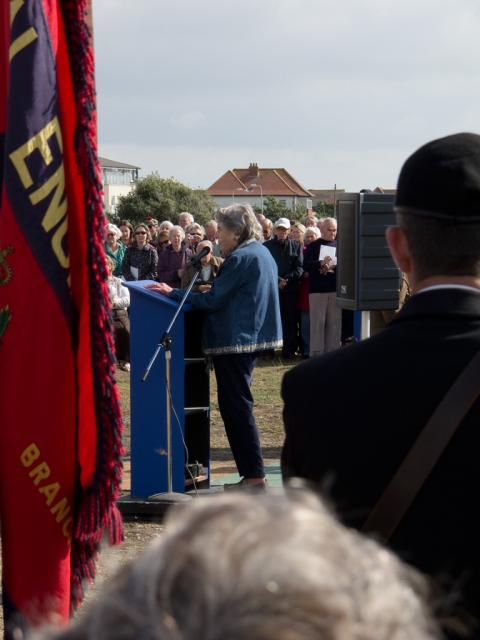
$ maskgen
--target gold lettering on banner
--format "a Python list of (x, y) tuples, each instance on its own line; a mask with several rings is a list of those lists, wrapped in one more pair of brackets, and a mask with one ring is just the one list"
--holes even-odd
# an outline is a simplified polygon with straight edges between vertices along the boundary
[(40, 455), (40, 451), (36, 444), (33, 443), (23, 451), (20, 457), (22, 463), (24, 467), (30, 467), (34, 461), (38, 459)]
[[(9, 61), (11, 62), (14, 57), (21, 51), (37, 39), (38, 35), (34, 28), (32, 26), (26, 30), (11, 43), (9, 49)], [(12, 25), (18, 12), (24, 4), (24, 0), (10, 0), (10, 26)]]
[(50, 477), (52, 472), (50, 466), (43, 460), (33, 466), (41, 457), (41, 453), (39, 448), (35, 443), (31, 443), (20, 455), (20, 461), (23, 467), (27, 468), (34, 467), (27, 473), (33, 483), (38, 489), (39, 494), (43, 495), (45, 499), (45, 504), (49, 511), (54, 517), (57, 524), (61, 525), (62, 534), (70, 541), (72, 536), (73, 518), (67, 497), (63, 496), (55, 503), (57, 496), (62, 490), (61, 484), (56, 481), (42, 484), (42, 481)]
[(49, 507), (53, 501), (58, 493), (60, 489), (60, 484), (57, 482), (55, 482), (39, 488), (39, 492), (46, 496), (46, 502)]
[(52, 138), (56, 139), (60, 154), (63, 150), (63, 145), (60, 125), (57, 117), (54, 117), (42, 130), (10, 154), (10, 158), (25, 189), (29, 189), (35, 183), (28, 168), (26, 160), (35, 152), (39, 152), (46, 167), (50, 165), (57, 159), (57, 167), (53, 174), (42, 184), (29, 194), (29, 199), (33, 205), (37, 205), (51, 195), (51, 200), (42, 221), (42, 227), (46, 233), (51, 234), (50, 242), (53, 252), (62, 268), (69, 269), (69, 258), (63, 247), (63, 241), (67, 233), (68, 226), (67, 219), (67, 202), (65, 194), (65, 176), (62, 158), (55, 158), (50, 143)]
[(17, 13), (24, 4), (24, 0), (10, 0), (10, 26), (12, 25)]
[(23, 185), (26, 189), (32, 186), (33, 180), (25, 161), (34, 151), (38, 149), (46, 166), (50, 165), (55, 160), (48, 142), (51, 137), (55, 135), (60, 150), (63, 150), (61, 131), (59, 122), (56, 115), (42, 130), (10, 154), (10, 158), (21, 180)]
[(30, 471), (29, 476), (33, 481), (33, 482), (37, 487), (41, 480), (45, 479), (49, 477), (51, 472), (49, 466), (45, 462), (41, 462), (40, 464)]

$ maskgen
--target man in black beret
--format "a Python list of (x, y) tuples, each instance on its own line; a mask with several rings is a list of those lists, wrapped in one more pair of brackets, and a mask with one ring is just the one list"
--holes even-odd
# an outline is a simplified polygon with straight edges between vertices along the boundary
[[(360, 529), (431, 416), (456, 379), (480, 349), (480, 135), (465, 133), (438, 139), (420, 148), (405, 163), (399, 176), (396, 199), (397, 226), (387, 229), (387, 243), (400, 270), (406, 274), (413, 294), (386, 329), (372, 338), (300, 364), (285, 375), (282, 386), (286, 437), (282, 454), (283, 477), (299, 476), (319, 484), (335, 504), (341, 518), (348, 524)], [(477, 510), (480, 481), (480, 401), (475, 401), (387, 543), (407, 561), (431, 576), (449, 596), (443, 611), (468, 628), (468, 637), (480, 637), (480, 528)]]

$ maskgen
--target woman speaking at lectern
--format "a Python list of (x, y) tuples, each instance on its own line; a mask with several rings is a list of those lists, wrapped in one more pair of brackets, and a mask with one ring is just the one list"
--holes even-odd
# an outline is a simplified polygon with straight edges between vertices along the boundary
[[(218, 237), (224, 261), (210, 290), (205, 293), (190, 293), (186, 300), (194, 309), (207, 311), (203, 331), (203, 352), (212, 358), (217, 382), (219, 408), (235, 462), (241, 477), (240, 487), (265, 487), (265, 474), (259, 438), (253, 411), (253, 399), (250, 388), (252, 375), (258, 352), (277, 348), (282, 346), (282, 333), (279, 307), (277, 267), (269, 252), (260, 241), (262, 230), (250, 205), (236, 204), (217, 211)], [(183, 290), (172, 288), (164, 283), (148, 285), (149, 289), (159, 292), (175, 300), (181, 300)]]

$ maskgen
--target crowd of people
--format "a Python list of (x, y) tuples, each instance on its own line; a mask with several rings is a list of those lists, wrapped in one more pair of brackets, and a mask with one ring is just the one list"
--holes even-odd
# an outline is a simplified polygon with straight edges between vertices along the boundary
[[(336, 251), (336, 218), (319, 219), (309, 212), (303, 222), (281, 217), (274, 223), (259, 212), (256, 216), (260, 231), (260, 240), (272, 255), (278, 270), (278, 286), (283, 343), (281, 355), (286, 360), (298, 357), (306, 358), (337, 348), (342, 342), (342, 312), (335, 302), (336, 278), (336, 259), (331, 257)], [(208, 292), (224, 260), (218, 237), (218, 223), (214, 218), (201, 226), (190, 212), (183, 212), (178, 216), (178, 226), (167, 220), (161, 222), (151, 217), (134, 227), (125, 219), (119, 225), (107, 224), (105, 231), (105, 252), (114, 264), (113, 276), (128, 281), (152, 279), (175, 289), (187, 287), (196, 269), (189, 262), (196, 253), (208, 246), (209, 252), (202, 260), (201, 270), (193, 291)], [(320, 256), (322, 246), (333, 247), (330, 255)]]
[[(476, 454), (478, 441), (480, 354), (480, 135), (458, 134), (425, 144), (405, 162), (399, 177), (395, 203), (397, 222), (385, 234), (393, 258), (408, 282), (411, 295), (386, 328), (369, 339), (340, 350), (341, 316), (335, 304), (336, 226), (334, 218), (298, 223), (282, 217), (273, 224), (244, 204), (221, 209), (207, 232), (187, 214), (179, 226), (168, 226), (169, 241), (159, 247), (160, 226), (154, 219), (132, 229), (106, 227), (112, 297), (120, 306), (122, 282), (117, 277), (121, 242), (127, 241), (120, 267), (125, 279), (157, 278), (151, 289), (178, 300), (188, 276), (188, 256), (208, 245), (210, 259), (202, 264), (202, 283), (187, 301), (206, 312), (204, 351), (214, 359), (220, 410), (241, 480), (234, 489), (250, 491), (200, 502), (174, 518), (162, 543), (130, 566), (78, 624), (58, 638), (104, 638), (118, 619), (126, 637), (285, 638), (441, 638), (480, 638), (480, 580), (479, 527), (473, 510), (480, 473)], [(303, 335), (302, 354), (315, 356), (286, 372), (282, 384), (285, 433), (281, 465), (286, 488), (281, 495), (265, 494), (265, 474), (249, 385), (257, 354), (282, 344), (286, 358), (294, 354)], [(426, 583), (398, 557), (422, 572), (435, 592), (437, 610), (443, 618), (443, 632), (433, 623), (424, 600)], [(305, 482), (331, 501), (348, 530), (335, 521), (300, 482)], [(174, 255), (173, 267), (158, 278), (158, 255)], [(392, 550), (382, 548), (359, 532), (371, 533)], [(223, 266), (212, 263), (218, 241)], [(216, 278), (213, 286), (203, 283), (204, 275)]]

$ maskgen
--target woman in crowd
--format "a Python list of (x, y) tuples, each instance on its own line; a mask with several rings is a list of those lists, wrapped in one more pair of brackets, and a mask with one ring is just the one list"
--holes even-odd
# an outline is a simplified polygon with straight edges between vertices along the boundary
[[(214, 279), (217, 275), (221, 265), (223, 263), (223, 259), (214, 255), (213, 250), (214, 246), (212, 242), (208, 240), (203, 240), (198, 243), (196, 253), (201, 252), (206, 246), (211, 250), (201, 260), (201, 267), (198, 279), (191, 291), (197, 291), (204, 292), (210, 289)], [(181, 288), (187, 287), (197, 269), (194, 265), (188, 265), (183, 273), (181, 280)]]
[(130, 303), (130, 299), (129, 290), (122, 285), (121, 279), (115, 276), (113, 272), (115, 264), (111, 257), (107, 256), (108, 281), (107, 281), (110, 300), (112, 311), (115, 339), (116, 356), (120, 368), (125, 371), (130, 371), (130, 324), (127, 310)]
[[(309, 357), (310, 343), (310, 324), (309, 301), (309, 275), (307, 271), (304, 271), (300, 284), (298, 303), (298, 308), (300, 312), (300, 332), (302, 343), (302, 356), (305, 360)], [(303, 237), (303, 251), (305, 252), (309, 244), (320, 237), (320, 231), (317, 226), (306, 228)]]
[(165, 283), (174, 288), (180, 287), (182, 275), (188, 261), (192, 256), (192, 251), (184, 245), (185, 231), (179, 226), (172, 226), (169, 233), (170, 244), (159, 255), (157, 274), (158, 280)]
[(149, 279), (152, 280), (156, 279), (158, 258), (157, 251), (148, 242), (150, 238), (148, 229), (145, 224), (139, 224), (134, 231), (134, 239), (132, 245), (127, 247), (122, 265), (122, 273), (126, 281), (143, 280)]
[(126, 246), (121, 242), (122, 234), (121, 230), (115, 224), (106, 224), (105, 234), (106, 238), (105, 247), (106, 254), (111, 258), (114, 263), (114, 268), (113, 275), (117, 277), (122, 276), (122, 264), (126, 249)]
[(122, 234), (121, 241), (126, 247), (132, 243), (133, 239), (133, 227), (131, 223), (127, 220), (122, 220), (119, 226), (120, 230)]
[(169, 246), (170, 242), (169, 234), (169, 230), (164, 229), (160, 231), (159, 230), (157, 237), (157, 241), (156, 246), (158, 254), (162, 252)]
[(159, 226), (159, 230), (160, 232), (165, 231), (170, 232), (170, 231), (174, 225), (173, 224), (172, 222), (168, 220), (165, 220), (161, 222)]
[[(219, 408), (239, 474), (242, 478), (239, 486), (248, 487), (255, 486), (261, 488), (265, 487), (265, 473), (259, 438), (253, 411), (253, 399), (250, 388), (252, 375), (258, 353), (282, 346), (282, 336), (278, 291), (278, 270), (270, 253), (259, 241), (262, 234), (261, 228), (250, 205), (237, 204), (218, 211), (216, 216), (220, 246), (225, 259), (211, 289), (205, 293), (190, 293), (187, 300), (194, 309), (207, 311), (203, 329), (203, 345), (205, 354), (212, 357), (217, 383)], [(176, 300), (181, 299), (184, 290), (174, 289), (165, 283), (159, 283), (148, 287)]]
[(298, 222), (294, 222), (290, 230), (290, 238), (295, 241), (299, 242), (302, 247), (304, 246), (304, 236), (306, 229), (304, 225)]

